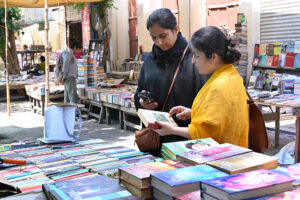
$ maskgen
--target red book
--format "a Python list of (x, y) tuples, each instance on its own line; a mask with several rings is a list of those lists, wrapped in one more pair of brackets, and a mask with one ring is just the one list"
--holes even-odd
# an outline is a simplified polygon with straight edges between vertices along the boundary
[(255, 52), (255, 54), (259, 54), (260, 49), (259, 44), (255, 44), (254, 54)]
[(286, 52), (286, 59), (285, 66), (288, 67), (293, 67), (295, 59), (295, 53), (288, 52), (287, 54)]
[(272, 65), (272, 67), (277, 67), (278, 66), (279, 56), (280, 55), (274, 55)]

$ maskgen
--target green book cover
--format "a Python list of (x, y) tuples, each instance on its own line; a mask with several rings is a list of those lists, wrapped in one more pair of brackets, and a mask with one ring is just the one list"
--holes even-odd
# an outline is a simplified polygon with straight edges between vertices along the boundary
[(194, 150), (203, 150), (209, 147), (214, 146), (219, 144), (214, 140), (211, 138), (205, 138), (203, 139), (192, 140), (176, 142), (168, 143), (163, 143), (162, 148), (165, 151), (163, 152), (168, 152), (170, 156), (174, 159), (178, 154)]

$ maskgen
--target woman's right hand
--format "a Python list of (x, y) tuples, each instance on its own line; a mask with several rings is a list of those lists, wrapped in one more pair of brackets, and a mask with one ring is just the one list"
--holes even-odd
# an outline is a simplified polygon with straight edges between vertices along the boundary
[(158, 106), (158, 103), (156, 102), (148, 101), (144, 101), (141, 97), (139, 101), (140, 104), (144, 109), (153, 110)]
[(171, 117), (172, 116), (175, 114), (176, 114), (176, 116), (178, 119), (186, 121), (186, 120), (191, 118), (191, 109), (189, 108), (187, 108), (183, 106), (175, 106), (177, 107), (173, 107), (170, 111), (169, 113)]

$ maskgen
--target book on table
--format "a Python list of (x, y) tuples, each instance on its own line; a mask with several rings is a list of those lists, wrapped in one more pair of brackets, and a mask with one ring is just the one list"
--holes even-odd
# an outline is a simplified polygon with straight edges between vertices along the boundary
[(296, 163), (296, 164), (285, 166), (281, 166), (274, 169), (272, 170), (277, 172), (295, 179), (295, 181), (293, 183), (294, 186), (300, 186), (300, 163)]
[(293, 189), (293, 183), (294, 179), (271, 170), (262, 169), (258, 170), (223, 177), (215, 178), (201, 181), (200, 186), (201, 192), (220, 200), (234, 200), (252, 198), (273, 194), (282, 192), (287, 191)]
[(194, 165), (203, 164), (208, 162), (225, 158), (245, 153), (251, 152), (252, 150), (238, 146), (227, 143), (222, 144), (217, 146), (213, 146), (204, 150), (196, 151), (191, 151), (183, 153), (177, 155), (177, 159), (180, 160), (190, 163)]
[(209, 165), (225, 172), (229, 174), (235, 174), (254, 170), (261, 169), (273, 169), (277, 167), (278, 165), (278, 159), (264, 154), (253, 152), (242, 154), (231, 157), (210, 162), (206, 163)]
[(169, 115), (169, 113), (165, 112), (157, 111), (142, 109), (138, 109), (137, 115), (138, 115), (141, 120), (147, 128), (158, 129), (161, 127), (155, 123), (156, 121), (160, 122), (164, 122), (173, 124), (173, 125), (177, 126), (174, 120)]
[(180, 195), (174, 197), (175, 200), (200, 200), (201, 198), (201, 194), (200, 190), (196, 190), (198, 191), (191, 192), (186, 194)]
[[(154, 173), (151, 174), (151, 186), (157, 190), (161, 191), (163, 193), (167, 196), (171, 198), (175, 196), (199, 190), (199, 184), (202, 180), (226, 176), (229, 175), (217, 169), (207, 165), (200, 165), (196, 166), (189, 167), (176, 169), (173, 170)], [(160, 199), (154, 195), (153, 198)]]
[(170, 159), (175, 159), (178, 154), (194, 150), (203, 150), (209, 148), (209, 147), (218, 145), (220, 144), (211, 138), (204, 138), (202, 139), (191, 140), (185, 141), (176, 142), (164, 143), (162, 145), (162, 150), (163, 150), (172, 158)]
[(248, 199), (249, 200), (299, 200), (300, 198), (300, 187), (296, 187), (291, 190), (280, 193), (269, 195), (261, 197)]

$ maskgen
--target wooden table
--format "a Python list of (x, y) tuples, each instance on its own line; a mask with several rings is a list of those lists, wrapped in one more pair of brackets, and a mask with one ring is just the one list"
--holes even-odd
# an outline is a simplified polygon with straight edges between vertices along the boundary
[(268, 118), (275, 119), (276, 126), (275, 131), (275, 145), (279, 146), (279, 135), (280, 117), (280, 108), (285, 107), (293, 108), (296, 111), (292, 114), (295, 116), (296, 116), (296, 121), (295, 125), (296, 129), (296, 133), (295, 150), (295, 163), (296, 163), (300, 162), (300, 150), (299, 146), (300, 142), (300, 105), (283, 105), (279, 103), (268, 103), (257, 100), (255, 103), (262, 106), (271, 106), (276, 107), (276, 112), (271, 113), (270, 115), (266, 117), (268, 120)]

